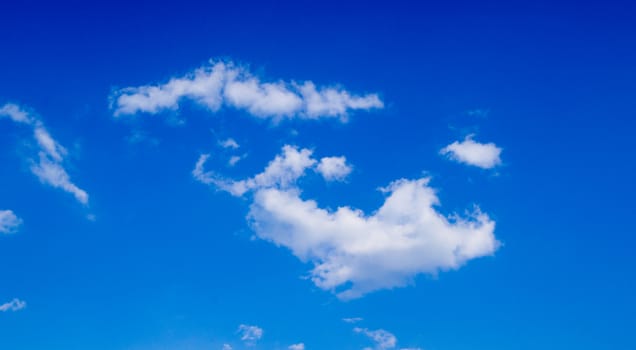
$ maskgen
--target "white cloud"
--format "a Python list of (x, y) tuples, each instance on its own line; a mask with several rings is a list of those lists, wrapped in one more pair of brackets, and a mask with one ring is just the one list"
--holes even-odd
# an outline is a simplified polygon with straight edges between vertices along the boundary
[(228, 161), (228, 165), (231, 166), (235, 166), (239, 161), (243, 159), (243, 156), (231, 156), (229, 160)]
[[(374, 349), (379, 350), (396, 349), (398, 341), (394, 334), (390, 332), (383, 329), (374, 330), (370, 330), (366, 328), (354, 327), (354, 332), (366, 335), (370, 339), (375, 343)], [(400, 348), (400, 350), (421, 350), (421, 348)], [(363, 350), (370, 350), (373, 348), (367, 347)]]
[(309, 81), (303, 83), (278, 81), (264, 83), (245, 68), (230, 61), (225, 62), (211, 60), (209, 65), (197, 69), (183, 77), (173, 78), (163, 84), (124, 88), (115, 92), (111, 97), (115, 116), (142, 112), (154, 114), (166, 110), (177, 110), (183, 100), (190, 100), (216, 113), (223, 105), (242, 110), (258, 118), (270, 119), (277, 123), (283, 119), (305, 119), (338, 118), (344, 121), (351, 111), (383, 108), (383, 103), (377, 94), (355, 95), (341, 88), (331, 87), (316, 88), (315, 84)]
[(68, 174), (62, 165), (67, 154), (67, 150), (56, 141), (50, 134), (38, 118), (18, 106), (14, 104), (5, 104), (0, 110), (0, 117), (7, 116), (14, 121), (23, 124), (27, 124), (33, 128), (33, 136), (39, 147), (38, 157), (38, 161), (31, 160), (31, 171), (39, 178), (42, 183), (61, 189), (74, 195), (77, 200), (83, 204), (88, 204), (88, 194), (72, 182)]
[(262, 338), (264, 332), (263, 329), (257, 326), (241, 324), (238, 329), (239, 334), (240, 332), (241, 340), (247, 344), (252, 345)]
[(0, 305), (0, 312), (14, 311), (18, 311), (23, 309), (26, 308), (26, 302), (23, 301), (16, 298), (9, 302), (3, 303), (5, 304)]
[(15, 215), (13, 211), (9, 210), (0, 210), (0, 234), (8, 234), (15, 233), (23, 221)]
[(355, 317), (351, 318), (344, 318), (341, 320), (347, 323), (357, 323), (363, 321), (363, 318), (359, 317)]
[(232, 346), (226, 343), (227, 344), (223, 344), (222, 350), (231, 350), (233, 349)]
[(238, 149), (240, 147), (238, 143), (233, 139), (232, 138), (228, 138), (228, 139), (221, 141), (219, 141), (219, 145), (224, 148)]
[(204, 172), (205, 155), (200, 158), (192, 174), (201, 182), (213, 185), (236, 196), (241, 196), (250, 191), (253, 195), (248, 219), (257, 237), (287, 248), (301, 261), (314, 263), (311, 278), (318, 287), (335, 292), (342, 299), (356, 298), (372, 291), (407, 285), (418, 273), (435, 274), (440, 271), (457, 269), (472, 259), (493, 254), (500, 244), (494, 237), (495, 222), (477, 208), (465, 217), (454, 215), (447, 217), (438, 212), (439, 201), (427, 178), (396, 180), (382, 190), (387, 196), (383, 205), (371, 214), (346, 206), (331, 210), (320, 208), (316, 201), (303, 199), (296, 182), (309, 169), (314, 169), (316, 162), (310, 150), (287, 146), (261, 173), (244, 181), (223, 179), (210, 172)]
[(39, 152), (39, 163), (32, 163), (31, 170), (40, 180), (40, 181), (53, 187), (62, 189), (67, 192), (73, 194), (78, 201), (83, 204), (88, 204), (88, 194), (76, 185), (70, 180), (70, 177), (63, 167), (57, 162), (49, 158), (44, 152)]
[(63, 158), (67, 153), (66, 149), (56, 142), (42, 125), (37, 125), (34, 130), (34, 137), (38, 143), (41, 149), (54, 160), (58, 162), (62, 162)]
[(321, 159), (316, 169), (327, 181), (339, 180), (343, 180), (347, 175), (351, 173), (352, 167), (346, 163), (346, 158), (341, 156), (342, 157), (325, 157)]
[(8, 117), (15, 122), (19, 123), (32, 124), (32, 119), (27, 112), (22, 109), (17, 105), (8, 103), (1, 107), (0, 108), (0, 118), (4, 117)]
[(297, 343), (299, 344), (294, 344), (289, 346), (288, 349), (291, 350), (305, 350), (305, 347), (304, 343)]
[(501, 164), (500, 155), (503, 149), (498, 147), (493, 143), (482, 144), (473, 140), (473, 135), (469, 135), (461, 142), (456, 141), (440, 150), (440, 154), (445, 155), (455, 161), (475, 166), (486, 169), (492, 168)]
[(241, 196), (250, 190), (275, 186), (285, 187), (295, 182), (298, 178), (302, 176), (307, 169), (313, 167), (317, 160), (311, 158), (312, 151), (305, 149), (300, 150), (291, 146), (287, 145), (283, 147), (283, 154), (278, 156), (272, 161), (269, 164), (263, 172), (251, 178), (245, 180), (237, 181), (222, 178), (211, 172), (205, 172), (203, 168), (210, 154), (201, 155), (193, 171), (193, 176), (202, 183), (215, 185), (215, 186), (236, 196)]
[(195, 166), (194, 170), (192, 172), (193, 177), (199, 181), (205, 184), (212, 184), (214, 180), (213, 173), (209, 172), (205, 172), (204, 167), (205, 164), (209, 158), (211, 154), (201, 154), (198, 159)]
[(354, 332), (366, 335), (368, 337), (376, 344), (376, 349), (382, 350), (395, 348), (397, 342), (397, 338), (391, 333), (387, 331), (382, 329), (374, 330), (368, 330), (370, 329), (355, 327)]

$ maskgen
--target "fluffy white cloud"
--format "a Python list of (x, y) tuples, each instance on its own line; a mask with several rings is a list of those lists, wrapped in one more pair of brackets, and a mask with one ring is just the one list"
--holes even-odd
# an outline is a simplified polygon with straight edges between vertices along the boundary
[(0, 312), (14, 311), (18, 311), (24, 309), (26, 306), (26, 302), (23, 301), (16, 298), (15, 299), (0, 305)]
[(346, 157), (323, 157), (317, 166), (316, 170), (328, 181), (338, 180), (342, 180), (351, 173), (352, 169), (350, 165), (346, 164)]
[(31, 160), (31, 171), (39, 178), (42, 183), (61, 189), (74, 195), (77, 200), (83, 204), (88, 204), (88, 194), (72, 182), (68, 174), (62, 165), (67, 154), (67, 150), (56, 141), (50, 134), (38, 118), (25, 110), (14, 104), (5, 104), (0, 110), (0, 117), (8, 117), (15, 122), (31, 126), (33, 130), (33, 136), (39, 148), (38, 157), (37, 161)]
[(370, 338), (376, 345), (376, 349), (382, 350), (395, 348), (397, 342), (397, 338), (391, 333), (385, 330), (381, 329), (375, 330), (370, 330), (365, 328), (355, 327), (354, 332), (363, 334)]
[(461, 142), (456, 141), (442, 149), (440, 153), (455, 161), (475, 166), (486, 169), (492, 168), (501, 164), (500, 155), (503, 149), (498, 147), (493, 143), (489, 143), (485, 144), (476, 142), (472, 139), (474, 135), (469, 135)]
[(289, 346), (288, 349), (291, 350), (305, 350), (305, 347), (304, 343), (297, 343), (299, 344), (294, 344)]
[(241, 324), (238, 329), (239, 334), (240, 332), (241, 340), (248, 344), (254, 344), (262, 338), (264, 332), (263, 329), (257, 326)]
[(9, 210), (0, 210), (0, 234), (10, 234), (16, 232), (18, 228), (21, 224), (22, 220), (15, 215), (13, 211)]
[(341, 88), (331, 87), (316, 88), (315, 84), (309, 81), (303, 83), (278, 81), (264, 83), (245, 68), (230, 61), (226, 62), (211, 60), (209, 64), (181, 77), (173, 78), (163, 84), (124, 88), (115, 92), (111, 97), (115, 116), (142, 112), (154, 114), (166, 110), (177, 110), (182, 100), (190, 100), (214, 112), (225, 106), (243, 110), (256, 117), (277, 122), (283, 119), (304, 119), (339, 118), (344, 121), (350, 111), (383, 108), (383, 103), (377, 94), (355, 95)]
[(435, 274), (442, 270), (457, 269), (471, 259), (493, 254), (500, 244), (494, 237), (495, 222), (477, 208), (467, 218), (456, 215), (448, 217), (438, 212), (439, 201), (427, 178), (396, 180), (382, 190), (387, 196), (383, 205), (371, 215), (347, 206), (331, 210), (320, 208), (315, 201), (301, 198), (301, 191), (295, 182), (317, 163), (310, 150), (284, 146), (282, 152), (260, 174), (245, 180), (226, 180), (202, 169), (207, 156), (201, 156), (193, 174), (199, 181), (213, 185), (236, 196), (242, 196), (249, 191), (253, 194), (248, 219), (257, 237), (287, 248), (302, 261), (313, 263), (312, 280), (318, 287), (335, 292), (342, 299), (356, 298), (375, 290), (407, 285), (415, 275), (422, 273)]

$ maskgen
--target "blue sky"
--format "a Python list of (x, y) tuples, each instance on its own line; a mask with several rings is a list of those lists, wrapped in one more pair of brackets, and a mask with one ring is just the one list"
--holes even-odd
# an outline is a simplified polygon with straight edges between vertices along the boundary
[(0, 165), (0, 349), (226, 349), (423, 349), (427, 350), (492, 349), (636, 348), (632, 330), (636, 326), (634, 234), (636, 91), (636, 6), (627, 2), (566, 3), (448, 2), (444, 4), (307, 2), (213, 4), (184, 1), (170, 4), (151, 2), (89, 4), (82, 2), (0, 4)]

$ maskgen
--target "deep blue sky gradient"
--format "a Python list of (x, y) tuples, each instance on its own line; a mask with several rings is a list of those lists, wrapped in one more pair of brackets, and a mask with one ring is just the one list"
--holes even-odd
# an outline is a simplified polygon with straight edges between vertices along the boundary
[[(258, 324), (266, 333), (256, 349), (284, 349), (289, 344), (303, 341), (309, 349), (359, 349), (370, 344), (340, 318), (364, 317), (364, 327), (386, 329), (397, 335), (401, 345), (433, 350), (486, 349), (636, 349), (635, 205), (636, 53), (636, 5), (626, 1), (586, 3), (546, 2), (422, 3), (262, 2), (124, 2), (118, 3), (60, 2), (45, 4), (28, 1), (0, 4), (0, 105), (11, 101), (33, 108), (72, 156), (71, 177), (92, 196), (88, 209), (78, 204), (66, 193), (41, 185), (24, 163), (22, 138), (28, 131), (0, 119), (0, 209), (12, 209), (25, 221), (18, 234), (0, 237), (0, 302), (18, 296), (29, 304), (20, 312), (0, 314), (0, 349), (220, 349), (223, 342), (237, 343), (236, 327), (241, 323)], [(193, 180), (190, 173), (200, 153), (218, 152), (217, 138), (234, 137), (250, 155), (236, 169), (224, 169), (221, 157), (211, 162), (231, 176), (244, 177), (260, 171), (285, 142), (313, 148), (319, 156), (344, 155), (356, 168), (347, 183), (327, 184), (312, 178), (306, 180), (305, 194), (332, 208), (345, 204), (371, 212), (384, 201), (377, 188), (399, 178), (416, 178), (428, 172), (441, 200), (443, 213), (462, 212), (476, 203), (497, 221), (496, 237), (504, 243), (495, 256), (471, 261), (460, 270), (416, 278), (413, 286), (374, 293), (345, 303), (303, 279), (309, 269), (283, 248), (254, 239), (244, 220), (249, 202), (210, 189)], [(213, 115), (191, 105), (178, 112), (117, 121), (112, 115), (107, 97), (116, 88), (164, 81), (204, 64), (210, 58), (227, 58), (247, 64), (263, 78), (313, 81), (320, 85), (339, 84), (354, 92), (378, 92), (387, 106), (381, 111), (353, 114), (349, 123), (289, 121), (276, 126), (227, 108)], [(503, 167), (489, 172), (450, 162), (437, 154), (440, 148), (471, 133), (503, 148)], [(128, 143), (133, 131), (142, 131), (157, 142)], [(180, 127), (169, 121), (177, 117), (187, 121)], [(487, 111), (477, 117), (468, 111)]]

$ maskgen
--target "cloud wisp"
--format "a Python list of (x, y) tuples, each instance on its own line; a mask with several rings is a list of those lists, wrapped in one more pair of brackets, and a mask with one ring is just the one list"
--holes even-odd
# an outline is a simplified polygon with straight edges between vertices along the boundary
[(38, 155), (37, 160), (31, 159), (29, 160), (31, 164), (30, 169), (33, 174), (37, 176), (42, 183), (61, 189), (73, 195), (81, 204), (87, 204), (89, 196), (86, 192), (71, 181), (70, 177), (63, 166), (68, 151), (53, 138), (40, 120), (34, 114), (29, 112), (15, 104), (8, 103), (0, 108), (0, 119), (9, 117), (8, 118), (16, 123), (28, 126), (33, 129), (33, 137), (38, 146)]
[[(356, 327), (352, 329), (355, 333), (362, 334), (369, 338), (374, 344), (374, 347), (366, 347), (362, 350), (384, 350), (397, 349), (398, 344), (398, 340), (396, 336), (392, 333), (383, 329), (371, 330), (367, 328)], [(421, 350), (421, 348), (415, 348), (411, 347), (407, 348), (400, 347), (399, 350)]]
[(4, 312), (11, 311), (15, 312), (23, 309), (26, 308), (26, 302), (16, 298), (14, 298), (14, 299), (10, 301), (0, 305), (0, 312)]
[(238, 331), (240, 334), (240, 339), (247, 345), (253, 345), (261, 339), (264, 333), (263, 329), (255, 325), (251, 325), (241, 324), (238, 329)]
[(440, 271), (457, 269), (472, 259), (493, 254), (500, 245), (494, 235), (495, 222), (477, 208), (464, 218), (458, 215), (444, 216), (437, 209), (440, 203), (433, 189), (429, 186), (430, 178), (395, 180), (381, 191), (387, 196), (379, 209), (370, 214), (344, 205), (334, 210), (321, 208), (316, 201), (302, 198), (297, 182), (309, 170), (319, 171), (315, 165), (322, 163), (314, 158), (311, 150), (286, 145), (261, 173), (244, 180), (225, 179), (203, 168), (208, 155), (201, 155), (192, 175), (202, 183), (212, 185), (235, 196), (250, 194), (252, 199), (248, 219), (257, 237), (287, 248), (301, 261), (313, 263), (314, 267), (310, 272), (312, 281), (322, 289), (332, 291), (341, 299), (357, 298), (371, 291), (408, 285), (417, 274), (435, 274)]
[(366, 336), (372, 340), (376, 344), (375, 348), (379, 350), (394, 349), (397, 343), (397, 338), (391, 333), (387, 331), (382, 329), (374, 330), (370, 330), (366, 328), (354, 327), (354, 332), (362, 334)]
[(16, 216), (12, 210), (0, 210), (0, 234), (11, 234), (17, 232), (18, 229), (22, 222), (22, 220)]
[(462, 142), (456, 141), (440, 150), (440, 154), (447, 156), (450, 159), (462, 163), (486, 169), (494, 168), (502, 163), (500, 156), (502, 148), (498, 147), (493, 143), (480, 143), (473, 140), (474, 135), (468, 135)]
[(139, 113), (155, 114), (167, 110), (177, 110), (184, 101), (188, 100), (213, 112), (217, 112), (224, 106), (243, 111), (257, 118), (271, 120), (276, 123), (286, 119), (307, 119), (338, 118), (344, 122), (352, 111), (378, 109), (385, 107), (377, 94), (356, 95), (340, 87), (318, 87), (311, 81), (300, 82), (292, 81), (286, 82), (281, 80), (265, 82), (253, 74), (244, 66), (236, 64), (231, 61), (220, 61), (210, 60), (209, 64), (180, 77), (175, 77), (164, 83), (123, 88), (114, 92), (110, 97), (115, 116), (128, 115)]

